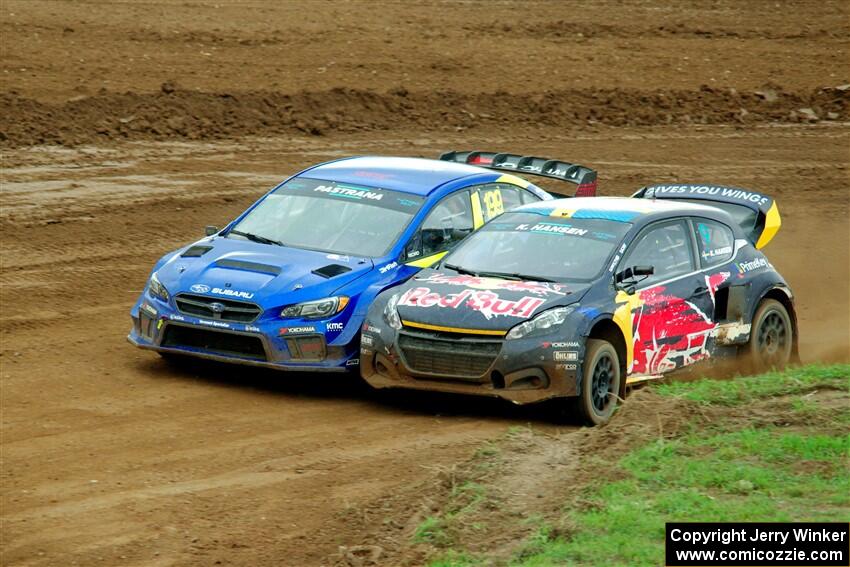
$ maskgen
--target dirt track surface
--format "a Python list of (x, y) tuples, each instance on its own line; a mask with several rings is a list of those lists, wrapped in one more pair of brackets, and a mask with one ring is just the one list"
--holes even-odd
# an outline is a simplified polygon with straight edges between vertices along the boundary
[[(3, 185), (0, 194), (0, 355), (2, 398), (2, 564), (13, 565), (328, 565), (339, 546), (363, 542), (353, 515), (379, 514), (386, 494), (402, 495), (414, 510), (435, 471), (470, 455), (477, 444), (521, 423), (569, 436), (572, 428), (552, 424), (535, 409), (519, 410), (485, 400), (419, 395), (374, 395), (353, 378), (283, 374), (210, 364), (174, 367), (125, 343), (130, 307), (156, 257), (201, 235), (204, 224), (225, 224), (284, 175), (318, 161), (362, 153), (433, 156), (446, 149), (490, 147), (571, 159), (598, 168), (602, 193), (623, 195), (648, 182), (702, 181), (754, 187), (777, 197), (785, 225), (766, 252), (799, 295), (802, 355), (807, 361), (850, 358), (848, 223), (847, 98), (832, 88), (848, 82), (846, 2), (743, 9), (739, 3), (715, 3), (710, 10), (664, 3), (647, 10), (616, 4), (566, 10), (559, 4), (487, 4), (432, 3), (415, 8), (354, 3), (337, 6), (247, 3), (239, 9), (202, 3), (105, 4), (5, 2), (3, 6)], [(223, 94), (239, 102), (239, 114), (193, 112), (204, 104), (172, 104), (153, 126), (174, 122), (158, 135), (123, 121), (127, 99), (156, 112), (158, 100), (200, 101)], [(523, 111), (490, 113), (475, 104), (500, 101), (503, 89)], [(280, 97), (293, 97), (295, 115), (264, 130), (263, 115), (287, 116)], [(259, 108), (260, 93), (274, 93), (250, 129), (243, 113)], [(800, 120), (797, 104), (816, 105), (819, 121)], [(778, 93), (775, 107), (762, 107), (765, 89)], [(663, 106), (672, 93), (687, 105)], [(66, 147), (33, 145), (42, 137)], [(14, 104), (34, 109), (15, 118)]]

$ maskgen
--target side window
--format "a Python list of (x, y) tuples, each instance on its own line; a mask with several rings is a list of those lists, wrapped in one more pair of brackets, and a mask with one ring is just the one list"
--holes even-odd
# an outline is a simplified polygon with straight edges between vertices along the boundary
[(481, 206), (483, 221), (486, 222), (506, 211), (510, 210), (519, 206), (523, 203), (520, 193), (521, 189), (515, 186), (508, 184), (486, 184), (475, 189), (473, 198), (478, 198)]
[(423, 222), (420, 229), (411, 240), (406, 250), (406, 255), (408, 259), (427, 256), (449, 250), (473, 231), (473, 220), (469, 192), (463, 191), (449, 196), (436, 205)]
[(521, 198), (521, 203), (526, 204), (541, 201), (540, 197), (529, 191), (525, 190), (521, 190), (519, 191)]
[(693, 223), (696, 234), (699, 255), (703, 266), (708, 266), (720, 264), (731, 259), (734, 249), (734, 234), (730, 228), (723, 224), (705, 219), (693, 219)]
[(654, 274), (645, 280), (644, 284), (661, 281), (696, 270), (691, 249), (691, 241), (686, 223), (679, 221), (671, 223), (662, 224), (652, 228), (639, 237), (631, 246), (621, 264), (621, 268), (636, 266), (653, 266)]

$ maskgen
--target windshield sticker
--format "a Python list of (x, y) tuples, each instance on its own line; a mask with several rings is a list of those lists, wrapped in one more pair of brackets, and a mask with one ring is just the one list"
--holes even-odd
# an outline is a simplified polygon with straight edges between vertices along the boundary
[(364, 199), (368, 199), (377, 201), (383, 199), (383, 194), (369, 190), (349, 188), (350, 187), (336, 186), (320, 185), (312, 190), (325, 193), (328, 193), (342, 197), (359, 200)]
[(545, 302), (543, 299), (527, 296), (515, 301), (511, 300), (501, 299), (498, 294), (490, 291), (465, 289), (457, 293), (444, 295), (437, 292), (433, 292), (427, 287), (418, 287), (410, 289), (403, 294), (399, 301), (398, 305), (403, 306), (427, 308), (442, 308), (457, 309), (461, 306), (479, 312), (488, 320), (494, 317), (503, 316), (517, 317), (525, 319), (531, 317), (535, 310)]
[(520, 224), (515, 227), (514, 230), (522, 232), (522, 231), (539, 232), (562, 235), (570, 235), (583, 236), (587, 234), (590, 230), (577, 228), (568, 224), (541, 222), (534, 225), (526, 224)]
[(396, 210), (411, 214), (424, 202), (424, 198), (400, 192), (378, 188), (318, 179), (302, 178), (295, 178), (278, 188), (274, 193), (306, 196), (320, 198), (332, 199), (336, 201), (346, 201)]
[(739, 189), (732, 187), (698, 185), (662, 185), (649, 188), (656, 196), (671, 195), (684, 195), (688, 196), (699, 195), (704, 195), (720, 197), (733, 200), (744, 201), (762, 206), (766, 205), (770, 202), (770, 198), (761, 194), (756, 192)]
[(569, 293), (565, 286), (546, 282), (530, 281), (517, 281), (495, 278), (464, 275), (453, 276), (437, 273), (425, 278), (416, 278), (416, 280), (428, 283), (455, 285), (481, 290), (501, 290), (532, 293), (536, 295), (545, 295), (554, 294), (563, 296)]

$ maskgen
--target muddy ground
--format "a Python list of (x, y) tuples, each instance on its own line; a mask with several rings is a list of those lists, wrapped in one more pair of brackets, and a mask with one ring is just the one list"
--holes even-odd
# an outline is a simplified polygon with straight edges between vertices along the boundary
[(362, 544), (370, 518), (390, 494), (416, 510), (436, 475), (512, 425), (528, 423), (552, 435), (575, 436), (575, 428), (553, 422), (546, 413), (478, 399), (373, 393), (350, 377), (282, 374), (206, 363), (173, 368), (125, 343), (129, 308), (157, 256), (201, 235), (204, 224), (225, 224), (284, 175), (323, 159), (362, 153), (434, 156), (446, 149), (493, 148), (565, 158), (594, 166), (600, 171), (600, 192), (619, 195), (656, 181), (704, 181), (752, 187), (777, 196), (785, 224), (766, 252), (797, 292), (804, 361), (850, 359), (848, 129), (847, 66), (849, 7), (843, 2), (592, 4), (490, 2), (352, 3), (76, 2), (6, 1), (0, 6), (2, 191), (0, 195), (0, 385), (2, 389), (2, 561), (4, 565), (317, 565), (334, 563), (340, 545)]

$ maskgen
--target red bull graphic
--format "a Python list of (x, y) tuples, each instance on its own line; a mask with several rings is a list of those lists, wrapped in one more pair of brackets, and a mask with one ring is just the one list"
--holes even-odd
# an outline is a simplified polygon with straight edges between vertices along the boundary
[(455, 309), (463, 307), (479, 312), (487, 319), (497, 316), (506, 316), (522, 318), (530, 318), (535, 310), (544, 303), (543, 299), (527, 296), (515, 301), (511, 300), (501, 299), (498, 294), (490, 291), (466, 289), (456, 293), (442, 295), (426, 287), (418, 287), (407, 290), (400, 299), (398, 305), (403, 306), (429, 308), (433, 307)]
[(438, 273), (417, 281), (440, 284), (458, 285), (481, 290), (500, 290), (523, 292), (527, 292), (537, 295), (547, 295), (552, 294), (565, 295), (569, 292), (565, 286), (545, 282), (533, 281), (515, 281), (496, 278), (465, 275), (450, 276)]
[[(709, 357), (708, 340), (717, 326), (712, 320), (712, 313), (705, 313), (692, 302), (669, 294), (663, 285), (646, 289), (637, 293), (637, 304), (632, 307), (633, 343), (633, 357), (628, 374), (641, 375), (657, 375), (685, 366)], [(706, 276), (706, 284), (713, 308), (717, 288), (730, 277), (729, 271)]]

